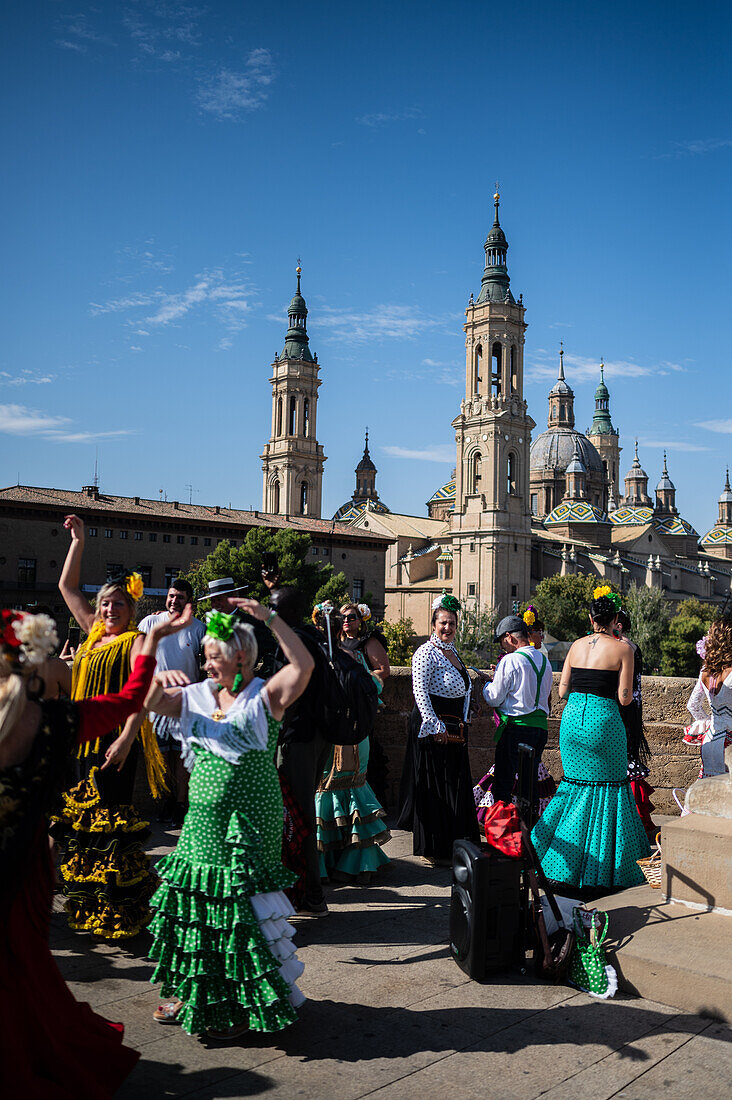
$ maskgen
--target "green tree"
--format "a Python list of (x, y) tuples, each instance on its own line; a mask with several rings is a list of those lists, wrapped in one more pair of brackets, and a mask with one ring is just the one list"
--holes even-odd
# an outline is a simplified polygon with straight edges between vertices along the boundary
[(667, 601), (659, 589), (633, 583), (624, 598), (623, 605), (631, 619), (632, 629), (631, 637), (639, 646), (643, 655), (645, 672), (649, 673), (660, 668), (662, 657), (661, 643), (666, 636), (671, 618), (671, 610)]
[(412, 658), (415, 647), (416, 636), (412, 618), (402, 618), (394, 622), (385, 621), (376, 624), (378, 629), (384, 636), (388, 644), (388, 652), (390, 663), (396, 666), (411, 666)]
[[(321, 566), (311, 560), (310, 551), (312, 541), (309, 535), (287, 529), (270, 530), (263, 527), (250, 529), (240, 547), (234, 547), (226, 540), (221, 541), (204, 560), (193, 563), (186, 577), (198, 593), (205, 592), (210, 581), (220, 577), (232, 577), (236, 586), (246, 585), (248, 589), (242, 594), (265, 603), (269, 593), (261, 578), (262, 553), (276, 554), (281, 583), (298, 588), (303, 596), (308, 617), (314, 604), (328, 598), (339, 604), (348, 598), (348, 585), (343, 573), (336, 574), (331, 564)], [(197, 613), (202, 614), (210, 609), (209, 601), (202, 601), (197, 607)]]
[(695, 648), (696, 642), (705, 635), (711, 622), (718, 616), (717, 607), (692, 598), (679, 603), (675, 616), (671, 619), (666, 636), (661, 640), (661, 650), (662, 654), (661, 671), (663, 675), (697, 677), (700, 666), (700, 661)]
[(531, 602), (537, 609), (549, 633), (560, 641), (572, 641), (588, 632), (589, 628), (588, 613), (593, 591), (598, 584), (598, 579), (580, 574), (572, 574), (564, 576), (557, 574), (541, 581), (537, 586)]
[(487, 607), (472, 609), (463, 603), (463, 608), (458, 618), (458, 627), (455, 639), (455, 644), (464, 662), (477, 667), (485, 667), (494, 661), (499, 649), (494, 639), (498, 616), (494, 609)]

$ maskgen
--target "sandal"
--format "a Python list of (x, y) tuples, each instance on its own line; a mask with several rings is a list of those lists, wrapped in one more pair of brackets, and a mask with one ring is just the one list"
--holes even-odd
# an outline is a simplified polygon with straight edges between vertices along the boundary
[(204, 1038), (209, 1041), (218, 1042), (226, 1042), (239, 1037), (249, 1032), (249, 1026), (246, 1022), (231, 1027), (222, 1031), (208, 1030), (204, 1032)]
[(167, 1001), (159, 1004), (157, 1009), (153, 1012), (153, 1019), (160, 1024), (180, 1024), (179, 1015), (185, 1004), (181, 1001)]

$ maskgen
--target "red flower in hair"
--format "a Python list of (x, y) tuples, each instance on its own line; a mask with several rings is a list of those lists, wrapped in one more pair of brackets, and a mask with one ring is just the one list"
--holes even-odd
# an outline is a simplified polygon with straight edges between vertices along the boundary
[(20, 649), (21, 643), (15, 632), (13, 624), (22, 617), (17, 613), (11, 610), (4, 609), (0, 612), (3, 628), (0, 637), (2, 643), (16, 649)]

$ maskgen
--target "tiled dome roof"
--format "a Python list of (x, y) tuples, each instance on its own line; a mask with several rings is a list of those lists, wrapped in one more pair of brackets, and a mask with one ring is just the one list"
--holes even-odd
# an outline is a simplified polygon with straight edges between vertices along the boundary
[(588, 472), (604, 473), (602, 459), (593, 444), (582, 434), (571, 428), (553, 428), (542, 433), (533, 442), (530, 449), (530, 469), (537, 472), (548, 467), (556, 469), (563, 474), (573, 458), (576, 444), (582, 462)]
[(348, 522), (358, 517), (367, 510), (379, 514), (388, 514), (390, 510), (379, 500), (374, 501), (370, 499), (366, 500), (356, 501), (350, 499), (341, 506), (333, 516), (333, 520)]
[(545, 526), (563, 525), (569, 522), (594, 524), (608, 521), (606, 515), (599, 509), (585, 501), (565, 501), (556, 506), (543, 521)]
[(454, 476), (450, 481), (436, 490), (427, 503), (429, 504), (440, 501), (445, 501), (449, 500), (454, 502), (456, 493), (456, 480)]

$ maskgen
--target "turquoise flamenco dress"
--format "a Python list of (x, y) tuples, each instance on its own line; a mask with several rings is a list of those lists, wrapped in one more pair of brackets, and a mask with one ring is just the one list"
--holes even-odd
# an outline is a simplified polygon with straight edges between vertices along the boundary
[[(367, 780), (370, 746), (370, 740), (367, 736), (356, 746), (352, 768), (344, 767), (343, 757), (350, 754), (351, 747), (335, 746), (329, 756), (315, 798), (317, 838), (321, 879), (327, 879), (334, 873), (355, 878), (359, 875), (370, 874), (391, 862), (381, 849), (392, 837), (384, 822), (386, 814)], [(359, 650), (352, 655), (372, 675), (363, 653)], [(373, 677), (380, 697), (384, 686), (377, 677)]]
[(295, 931), (287, 920), (295, 911), (282, 891), (296, 880), (281, 864), (283, 808), (280, 786), (273, 759), (280, 724), (269, 714), (263, 680), (255, 679), (242, 691), (225, 717), (220, 713), (211, 680), (190, 686), (182, 691), (181, 733), (185, 760), (193, 763), (189, 795), (189, 808), (176, 849), (157, 865), (162, 882), (150, 903), (156, 912), (150, 927), (154, 937), (149, 956), (158, 962), (151, 981), (162, 984), (162, 997), (174, 997), (184, 1003), (178, 1018), (188, 1034), (247, 1024), (252, 1031), (274, 1032), (297, 1020), (296, 1008), (306, 1000), (295, 983), (304, 969), (291, 942)]
[(544, 872), (549, 879), (579, 887), (625, 888), (640, 884), (645, 880), (636, 861), (650, 854), (648, 840), (636, 806), (627, 773), (627, 738), (617, 701), (618, 672), (573, 668), (568, 701), (562, 716), (560, 731), (560, 751), (564, 774), (556, 793), (534, 827), (532, 838)]

